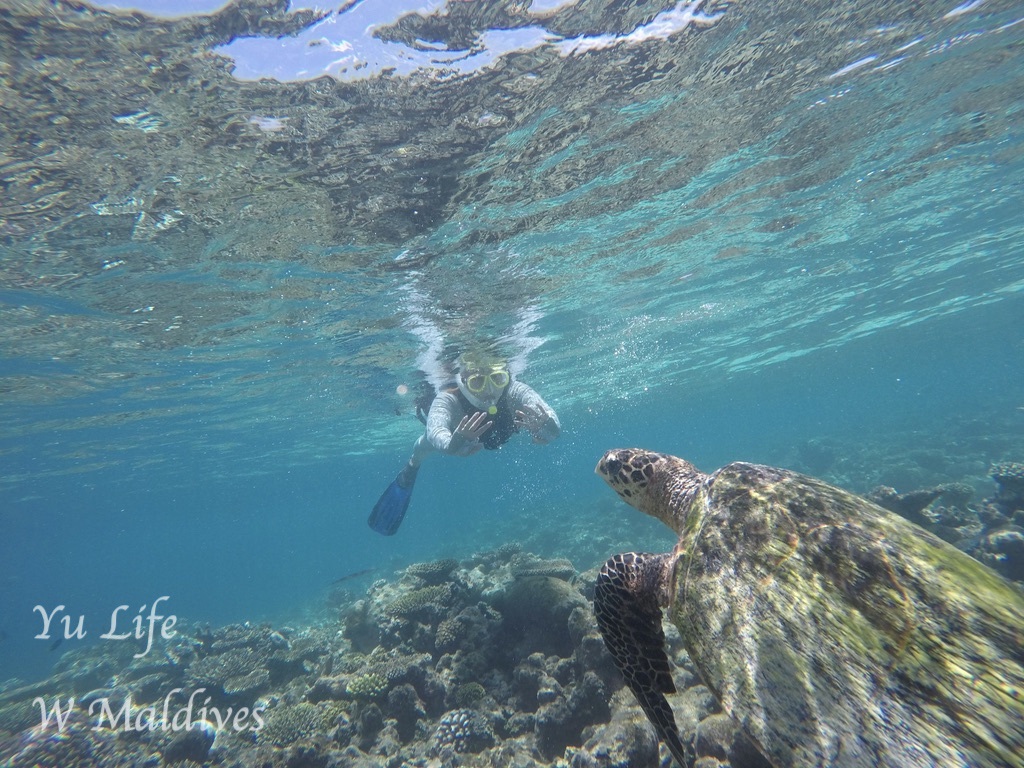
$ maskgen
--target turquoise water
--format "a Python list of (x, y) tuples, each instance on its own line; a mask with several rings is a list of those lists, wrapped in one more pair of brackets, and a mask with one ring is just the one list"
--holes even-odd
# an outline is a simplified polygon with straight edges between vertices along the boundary
[[(881, 458), (922, 483), (965, 481), (986, 492), (988, 462), (1024, 460), (1024, 110), (1024, 6), (1011, 2), (904, 4), (539, 5), (494, 11), (487, 3), (409, 8), (367, 1), (350, 9), (270, 11), (258, 29), (231, 7), (212, 23), (20, 1), (3, 10), (2, 245), (0, 249), (0, 516), (0, 679), (44, 675), (54, 659), (32, 607), (64, 605), (102, 632), (113, 608), (166, 596), (176, 615), (212, 623), (297, 617), (319, 606), (332, 579), (367, 568), (382, 578), (406, 564), (518, 540), (589, 567), (623, 548), (671, 546), (671, 536), (611, 499), (591, 470), (605, 449), (635, 444), (687, 457), (706, 470), (740, 458), (802, 468), (799, 447), (811, 440), (831, 440), (842, 454)], [(494, 454), (428, 460), (399, 535), (382, 539), (364, 524), (373, 502), (403, 464), (419, 432), (410, 391), (463, 346), (493, 341), (559, 414), (564, 435), (546, 448), (519, 437)], [(832, 467), (828, 479), (867, 492), (879, 476)], [(945, 457), (925, 475), (909, 456), (924, 448)], [(169, 2), (147, 10), (212, 10)]]

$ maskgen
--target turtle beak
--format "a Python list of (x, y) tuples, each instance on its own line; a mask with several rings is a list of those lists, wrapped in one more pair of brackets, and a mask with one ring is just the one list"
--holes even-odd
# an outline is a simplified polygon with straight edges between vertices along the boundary
[(595, 468), (595, 473), (603, 477), (606, 481), (611, 482), (612, 478), (617, 477), (618, 473), (622, 466), (622, 462), (616, 457), (616, 451), (609, 451), (600, 459)]
[(609, 452), (604, 455), (594, 468), (595, 473), (609, 477), (618, 473), (618, 470), (622, 469), (623, 463), (614, 457), (614, 452)]

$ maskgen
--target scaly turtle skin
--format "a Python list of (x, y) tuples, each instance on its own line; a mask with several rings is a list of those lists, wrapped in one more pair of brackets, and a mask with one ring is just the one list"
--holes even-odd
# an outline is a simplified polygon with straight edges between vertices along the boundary
[(707, 476), (677, 457), (637, 449), (607, 452), (595, 469), (627, 503), (669, 525), (680, 537), (672, 554), (621, 554), (607, 561), (598, 579), (595, 606), (599, 627), (619, 670), (676, 760), (686, 767), (689, 760), (664, 694), (674, 691), (661, 623), (665, 607), (703, 681), (774, 767), (1019, 768), (1024, 765), (1024, 592), (967, 555), (915, 525), (862, 498), (812, 478), (766, 466), (735, 462)]

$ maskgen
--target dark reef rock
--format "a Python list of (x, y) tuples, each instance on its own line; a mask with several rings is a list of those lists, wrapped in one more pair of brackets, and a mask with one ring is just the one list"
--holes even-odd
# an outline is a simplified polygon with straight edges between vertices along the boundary
[(370, 704), (360, 710), (356, 728), (356, 737), (359, 748), (364, 751), (369, 751), (372, 747), (384, 725), (384, 716), (377, 704)]
[(722, 713), (716, 713), (705, 718), (698, 724), (694, 746), (697, 757), (712, 757), (722, 762), (729, 761), (729, 754), (733, 743), (740, 734), (740, 729), (733, 719)]
[(771, 768), (766, 759), (760, 754), (733, 719), (723, 713), (716, 713), (704, 718), (698, 725), (694, 742), (695, 751), (698, 758), (711, 758), (738, 768)]
[(681, 734), (694, 736), (699, 723), (714, 713), (719, 711), (719, 706), (710, 690), (702, 684), (698, 683), (682, 690), (677, 699), (678, 724)]
[(207, 760), (216, 737), (216, 730), (210, 725), (203, 721), (173, 737), (168, 745), (163, 751), (163, 758), (168, 763), (179, 763), (183, 762), (202, 763)]
[(898, 493), (893, 487), (880, 486), (868, 493), (867, 498), (879, 505), (919, 525), (928, 525), (931, 521), (921, 512), (943, 494), (939, 489), (926, 489), (903, 493)]
[(939, 485), (936, 489), (941, 493), (939, 497), (945, 506), (961, 509), (966, 509), (975, 493), (975, 489), (969, 484), (961, 482), (953, 482)]
[(1012, 515), (1015, 511), (1024, 510), (1024, 463), (1014, 462), (1002, 462), (991, 467), (989, 473), (997, 486), (997, 493), (993, 500), (1007, 515)]
[(552, 686), (558, 686), (557, 682), (550, 678), (545, 668), (546, 660), (542, 653), (534, 653), (516, 667), (513, 673), (514, 687), (518, 708), (524, 712), (535, 712), (541, 703), (541, 690), (549, 691), (553, 690)]
[(418, 695), (416, 689), (407, 682), (390, 690), (387, 696), (387, 712), (389, 716), (395, 719), (398, 736), (402, 744), (411, 741), (417, 733), (417, 727), (422, 719), (426, 717), (425, 707)]
[(1007, 525), (982, 535), (977, 544), (969, 553), (1009, 579), (1024, 582), (1024, 529), (1016, 525)]
[(314, 683), (307, 694), (308, 700), (313, 703), (328, 700), (339, 700), (345, 698), (348, 693), (348, 683), (345, 676), (342, 675), (333, 677), (319, 677)]
[(659, 764), (659, 743), (653, 729), (643, 714), (634, 708), (618, 713), (608, 724), (598, 727), (580, 749), (574, 751), (570, 763), (571, 768), (656, 768)]
[(368, 653), (376, 647), (380, 640), (380, 629), (369, 614), (369, 609), (371, 604), (370, 600), (359, 600), (351, 606), (343, 616), (343, 636), (351, 643), (353, 650), (362, 653)]
[(607, 691), (604, 685), (594, 673), (588, 671), (567, 696), (557, 695), (552, 702), (541, 707), (536, 714), (537, 745), (542, 754), (550, 758), (561, 755), (568, 746), (581, 743), (583, 729), (591, 724), (607, 722), (610, 716)]
[(504, 619), (504, 630), (507, 642), (517, 647), (523, 656), (535, 651), (567, 657), (572, 651), (572, 640), (569, 633), (569, 618), (575, 608), (586, 605), (585, 600), (576, 588), (567, 582), (551, 576), (528, 576), (514, 581), (496, 603)]

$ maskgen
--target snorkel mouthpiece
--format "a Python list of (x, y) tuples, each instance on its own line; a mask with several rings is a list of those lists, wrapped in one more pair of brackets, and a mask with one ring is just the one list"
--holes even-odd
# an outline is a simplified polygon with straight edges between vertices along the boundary
[(497, 412), (497, 407), (494, 405), (492, 405), (488, 407), (487, 412), (492, 416), (496, 414)]

